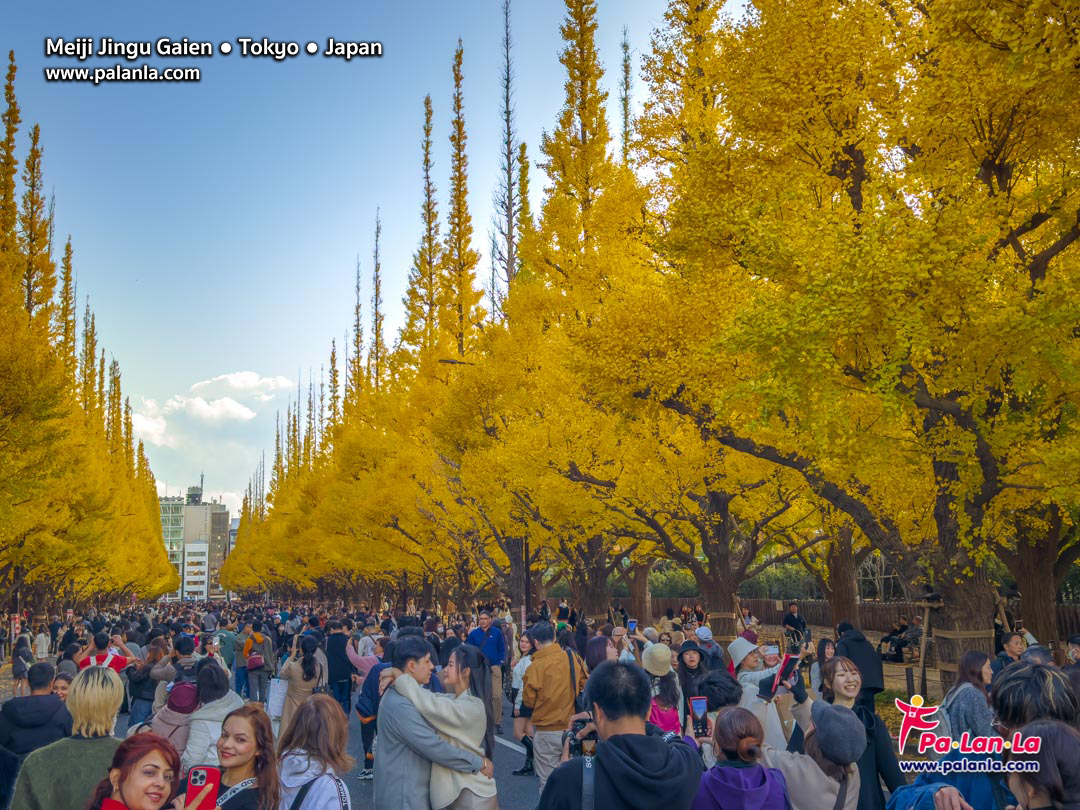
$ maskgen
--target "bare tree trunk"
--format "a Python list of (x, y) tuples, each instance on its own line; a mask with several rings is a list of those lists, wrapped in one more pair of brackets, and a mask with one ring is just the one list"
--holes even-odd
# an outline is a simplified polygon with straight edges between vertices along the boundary
[(656, 561), (649, 561), (635, 564), (627, 571), (626, 578), (630, 592), (630, 616), (643, 624), (651, 623), (653, 616), (651, 594), (648, 580)]

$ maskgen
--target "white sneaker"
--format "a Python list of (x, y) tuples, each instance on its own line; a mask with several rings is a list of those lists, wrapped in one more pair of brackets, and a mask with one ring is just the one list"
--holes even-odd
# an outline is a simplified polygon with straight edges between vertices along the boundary
[(362, 781), (366, 781), (373, 780), (373, 770), (369, 769), (363, 769), (357, 774), (357, 778)]

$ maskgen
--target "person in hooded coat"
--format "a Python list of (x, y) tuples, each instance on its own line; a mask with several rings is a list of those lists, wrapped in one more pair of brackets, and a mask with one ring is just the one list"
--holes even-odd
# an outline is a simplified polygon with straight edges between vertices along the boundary
[(713, 748), (722, 757), (703, 775), (691, 810), (790, 810), (786, 779), (781, 771), (761, 765), (764, 729), (756, 717), (749, 711), (740, 707), (727, 707), (719, 711), (714, 722), (712, 740)]
[[(348, 728), (347, 721), (337, 701), (325, 694), (316, 694), (302, 704), (280, 737), (279, 777), (281, 786), (279, 810), (351, 810), (349, 792), (339, 775), (346, 773), (353, 767), (354, 761), (346, 752), (348, 744)], [(294, 804), (302, 791), (307, 793), (299, 804)]]
[(858, 703), (867, 708), (870, 712), (874, 712), (874, 695), (884, 690), (883, 669), (881, 657), (862, 632), (848, 621), (838, 623), (837, 630), (838, 641), (835, 646), (835, 656), (848, 658), (855, 664), (862, 676), (862, 688)]
[(0, 745), (21, 758), (39, 748), (72, 735), (72, 718), (64, 702), (59, 696), (52, 694), (54, 668), (49, 663), (36, 663), (28, 669), (29, 696), (15, 698), (6, 702), (0, 710)]
[[(703, 767), (699, 753), (675, 734), (649, 733), (655, 729), (647, 724), (652, 695), (648, 676), (639, 666), (616, 661), (604, 661), (590, 676), (586, 689), (595, 720), (582, 730), (583, 735), (595, 730), (600, 739), (596, 746), (593, 771), (595, 807), (625, 810), (689, 810), (697, 792)], [(539, 810), (580, 810), (585, 757), (565, 758), (549, 778), (540, 797)]]

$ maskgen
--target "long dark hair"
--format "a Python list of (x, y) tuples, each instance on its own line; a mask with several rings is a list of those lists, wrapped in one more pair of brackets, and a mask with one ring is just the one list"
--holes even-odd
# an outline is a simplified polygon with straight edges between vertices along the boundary
[(277, 810), (279, 802), (280, 788), (274, 736), (270, 719), (264, 710), (250, 703), (231, 712), (225, 717), (222, 725), (231, 718), (236, 717), (248, 720), (254, 731), (256, 746), (254, 766), (258, 799), (258, 810)]
[(302, 653), (301, 666), (304, 680), (309, 681), (317, 676), (315, 653), (319, 646), (318, 641), (312, 633), (301, 638), (300, 649)]
[(486, 717), (486, 727), (484, 739), (484, 752), (488, 760), (492, 758), (495, 742), (495, 721), (492, 705), (492, 690), (491, 667), (486, 657), (478, 647), (466, 643), (454, 649), (451, 655), (460, 673), (464, 668), (469, 670), (468, 691), (475, 697), (479, 698), (484, 705)]
[(662, 676), (650, 676), (652, 688), (657, 704), (663, 708), (679, 708), (679, 683), (677, 674), (670, 671)]
[(324, 694), (315, 694), (301, 704), (278, 740), (278, 760), (290, 752), (305, 753), (309, 759), (314, 760), (341, 774), (348, 773), (356, 762), (346, 753), (348, 741), (348, 721), (336, 700)]
[(608, 636), (601, 635), (590, 638), (585, 645), (585, 649), (584, 660), (589, 672), (593, 671), (602, 663), (608, 659), (608, 647), (612, 642)]
[(1040, 720), (1024, 726), (1019, 732), (1025, 737), (1032, 736), (1041, 739), (1040, 748), (1037, 753), (1016, 753), (1011, 750), (1006, 750), (1003, 757), (1004, 761), (1033, 761), (1039, 763), (1039, 770), (1035, 772), (1017, 772), (1016, 776), (1024, 783), (1047, 794), (1055, 807), (1074, 808), (1080, 803), (1080, 733), (1075, 728), (1060, 721), (1052, 720)]
[[(166, 806), (175, 798), (179, 786), (181, 762), (179, 754), (171, 742), (154, 734), (143, 733), (134, 735), (120, 743), (113, 756), (109, 770), (118, 769), (120, 773), (119, 784), (123, 785), (138, 762), (154, 751), (159, 751), (174, 774), (169, 786), (169, 794)], [(99, 810), (104, 800), (111, 797), (114, 791), (110, 778), (107, 774), (97, 785), (89, 801), (85, 806), (85, 810)]]
[(989, 694), (987, 690), (987, 684), (983, 681), (982, 672), (984, 665), (989, 659), (989, 655), (984, 652), (973, 650), (967, 650), (961, 657), (957, 666), (957, 675), (953, 690), (958, 689), (963, 683), (970, 683), (984, 696), (989, 704)]

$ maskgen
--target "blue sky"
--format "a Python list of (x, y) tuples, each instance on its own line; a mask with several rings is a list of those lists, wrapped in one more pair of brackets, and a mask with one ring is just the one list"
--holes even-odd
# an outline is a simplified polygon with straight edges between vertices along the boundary
[[(275, 411), (285, 407), (300, 374), (305, 385), (350, 327), (355, 259), (360, 254), (367, 300), (375, 211), (380, 206), (383, 225), (384, 301), (390, 342), (399, 329), (407, 272), (420, 234), (422, 97), (432, 94), (435, 114), (435, 176), (445, 216), (452, 56), (458, 37), (463, 38), (471, 213), (485, 273), (492, 197), (498, 174), (501, 1), (279, 0), (65, 3), (16, 0), (0, 35), (3, 54), (14, 48), (19, 67), (16, 88), (24, 120), (18, 147), (23, 156), (31, 124), (41, 124), (47, 188), (55, 189), (57, 242), (72, 234), (80, 300), (89, 295), (103, 346), (117, 357), (159, 485), (175, 494), (206, 472), (206, 490), (235, 507), (262, 450), (272, 451)], [(513, 11), (517, 127), (535, 163), (541, 131), (553, 127), (563, 96), (559, 27), (565, 8), (556, 0), (514, 0)], [(157, 67), (199, 67), (200, 83), (48, 83), (44, 67), (112, 67), (118, 58), (77, 60), (43, 56), (45, 37), (154, 41), (163, 36), (215, 43), (213, 58), (144, 60)], [(622, 26), (628, 26), (637, 69), (665, 9), (663, 0), (600, 0), (598, 43), (614, 116)], [(324, 45), (327, 38), (381, 41), (384, 57), (347, 61), (304, 54), (308, 40)], [(237, 37), (298, 42), (302, 55), (283, 61), (239, 56)], [(543, 177), (534, 169), (533, 186), (539, 204)], [(235, 46), (227, 57), (215, 49), (224, 40)], [(645, 88), (635, 79), (638, 109)]]

